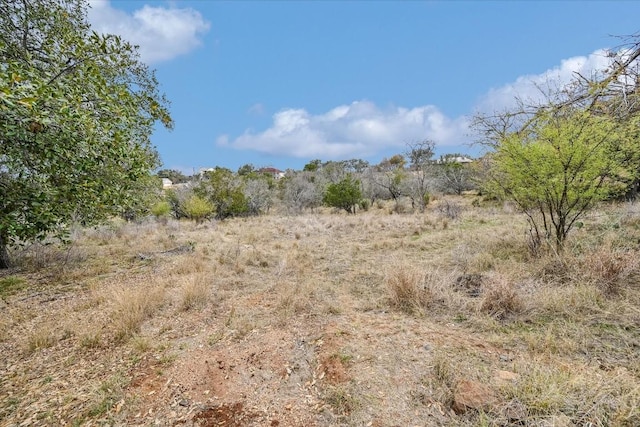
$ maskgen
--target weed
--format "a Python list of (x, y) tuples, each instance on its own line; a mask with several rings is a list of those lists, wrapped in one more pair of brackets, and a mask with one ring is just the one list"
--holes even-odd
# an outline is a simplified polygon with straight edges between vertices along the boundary
[(97, 417), (105, 415), (108, 412), (124, 397), (124, 389), (127, 383), (126, 378), (120, 374), (116, 374), (103, 382), (94, 393), (94, 401), (86, 414), (90, 417)]
[(23, 279), (19, 277), (12, 276), (8, 276), (0, 279), (0, 297), (4, 297), (12, 295), (27, 287), (27, 282)]
[(139, 336), (136, 336), (132, 338), (131, 343), (134, 349), (137, 353), (144, 353), (150, 350), (152, 346), (151, 342), (148, 338)]
[(323, 399), (333, 410), (338, 416), (348, 416), (361, 405), (359, 401), (349, 390), (348, 387), (341, 385), (336, 386), (329, 386), (324, 394)]
[(89, 332), (85, 334), (80, 337), (80, 341), (79, 343), (81, 347), (89, 349), (93, 349), (102, 347), (102, 338), (100, 332), (95, 331), (93, 332)]

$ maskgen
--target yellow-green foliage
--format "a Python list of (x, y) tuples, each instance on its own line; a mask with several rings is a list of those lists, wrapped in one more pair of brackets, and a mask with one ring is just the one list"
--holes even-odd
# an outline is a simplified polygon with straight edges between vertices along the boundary
[(189, 218), (194, 220), (199, 223), (214, 213), (214, 208), (212, 204), (208, 201), (196, 195), (192, 195), (185, 201), (183, 205), (183, 209), (185, 213)]
[(513, 201), (528, 215), (537, 237), (543, 234), (555, 237), (555, 244), (560, 248), (576, 220), (596, 202), (609, 196), (617, 185), (611, 177), (620, 175), (625, 166), (615, 154), (625, 145), (627, 133), (611, 119), (586, 112), (572, 113), (539, 114), (528, 128), (521, 131), (504, 134), (496, 142), (492, 162), (490, 187), (495, 193)]
[(151, 212), (155, 217), (160, 218), (168, 216), (171, 210), (171, 206), (168, 201), (163, 201), (156, 202), (151, 209)]

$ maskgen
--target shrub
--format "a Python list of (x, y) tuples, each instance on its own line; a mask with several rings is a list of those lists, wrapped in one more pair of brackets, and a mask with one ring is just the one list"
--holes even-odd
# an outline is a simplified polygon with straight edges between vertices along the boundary
[(212, 204), (208, 201), (194, 194), (185, 201), (182, 208), (189, 219), (195, 220), (198, 224), (202, 222), (213, 214), (214, 208)]
[(328, 185), (323, 198), (324, 203), (329, 206), (342, 209), (351, 214), (356, 214), (356, 207), (362, 199), (362, 194), (359, 180), (353, 178), (351, 174), (348, 174), (347, 176), (337, 183)]
[(153, 205), (151, 209), (151, 213), (158, 219), (164, 218), (168, 217), (171, 211), (171, 206), (169, 202), (164, 200), (162, 200)]

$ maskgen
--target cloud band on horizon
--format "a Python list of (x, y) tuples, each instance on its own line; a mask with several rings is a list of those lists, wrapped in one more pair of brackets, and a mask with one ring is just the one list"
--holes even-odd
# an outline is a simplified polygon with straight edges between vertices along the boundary
[(330, 160), (373, 156), (389, 148), (404, 148), (407, 143), (426, 139), (433, 140), (438, 147), (459, 146), (474, 142), (475, 136), (470, 128), (471, 116), (477, 113), (502, 112), (517, 105), (517, 98), (533, 103), (543, 101), (545, 89), (565, 86), (578, 74), (589, 77), (611, 64), (606, 50), (600, 49), (587, 56), (575, 56), (561, 61), (559, 65), (543, 72), (519, 77), (514, 81), (497, 88), (492, 88), (477, 102), (474, 113), (453, 118), (445, 116), (435, 105), (427, 105), (410, 108), (398, 107), (382, 109), (368, 100), (355, 101), (348, 105), (340, 105), (322, 114), (313, 114), (303, 108), (288, 108), (275, 113), (270, 127), (262, 132), (246, 131), (240, 136), (233, 138), (226, 134), (218, 137), (215, 143), (220, 147), (227, 147), (240, 150), (251, 150), (272, 155), (302, 158), (320, 158)]

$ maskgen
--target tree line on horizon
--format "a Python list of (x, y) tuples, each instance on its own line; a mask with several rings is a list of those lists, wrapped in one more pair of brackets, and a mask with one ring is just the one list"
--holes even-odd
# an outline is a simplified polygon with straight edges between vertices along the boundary
[(157, 216), (170, 215), (174, 218), (189, 218), (201, 221), (207, 218), (223, 219), (234, 216), (257, 215), (268, 212), (275, 202), (281, 203), (289, 213), (298, 213), (325, 205), (355, 214), (357, 210), (365, 210), (378, 200), (394, 200), (396, 210), (400, 209), (400, 197), (409, 199), (413, 210), (424, 211), (433, 192), (457, 194), (477, 188), (475, 178), (478, 174), (474, 166), (456, 162), (457, 154), (443, 156), (438, 160), (433, 159), (434, 142), (425, 140), (407, 145), (407, 152), (383, 159), (378, 165), (371, 165), (366, 161), (359, 159), (323, 162), (318, 159), (310, 161), (300, 171), (288, 170), (283, 178), (277, 178), (265, 168), (256, 168), (250, 164), (243, 165), (235, 172), (225, 167), (216, 167), (193, 176), (189, 177), (176, 170), (159, 170), (157, 176), (182, 184), (165, 190), (165, 199), (158, 202), (153, 210)]

